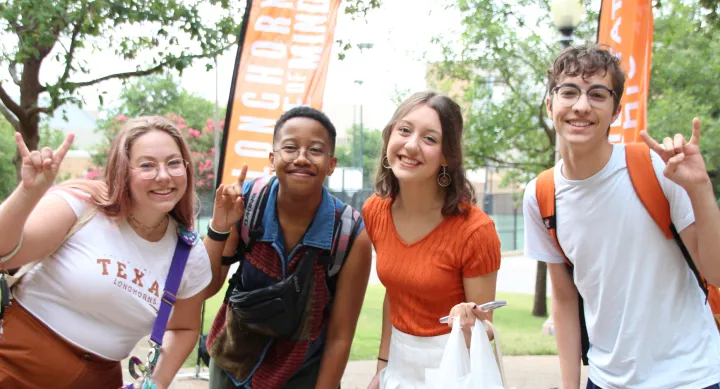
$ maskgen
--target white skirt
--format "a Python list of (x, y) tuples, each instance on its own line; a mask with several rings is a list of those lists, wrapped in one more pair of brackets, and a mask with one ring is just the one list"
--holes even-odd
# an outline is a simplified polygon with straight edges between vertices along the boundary
[(392, 332), (387, 366), (380, 372), (380, 389), (425, 389), (425, 369), (438, 367), (442, 358), (449, 334), (430, 337), (420, 337), (406, 334), (393, 327)]

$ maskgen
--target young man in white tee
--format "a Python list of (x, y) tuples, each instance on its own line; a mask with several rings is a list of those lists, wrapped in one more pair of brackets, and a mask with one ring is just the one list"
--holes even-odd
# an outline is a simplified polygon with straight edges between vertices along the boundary
[[(618, 117), (625, 79), (617, 58), (598, 46), (571, 47), (561, 52), (548, 72), (547, 112), (559, 136), (561, 158), (554, 170), (557, 238), (564, 254), (573, 265), (572, 273), (541, 218), (536, 193), (536, 178), (527, 185), (524, 196), (525, 253), (528, 257), (547, 262), (552, 284), (552, 308), (561, 369), (563, 389), (577, 389), (580, 385), (581, 338), (578, 293), (584, 301), (584, 313), (589, 339), (587, 388), (720, 389), (720, 337), (704, 295), (676, 243), (664, 236), (638, 198), (628, 175), (624, 145), (611, 145), (607, 138), (611, 123)], [(656, 176), (670, 204), (671, 218), (700, 272), (711, 284), (720, 285), (720, 213), (699, 147), (700, 123), (695, 118), (690, 142), (679, 133), (674, 139), (666, 138), (661, 146), (646, 134), (641, 134), (652, 150), (651, 157)]]

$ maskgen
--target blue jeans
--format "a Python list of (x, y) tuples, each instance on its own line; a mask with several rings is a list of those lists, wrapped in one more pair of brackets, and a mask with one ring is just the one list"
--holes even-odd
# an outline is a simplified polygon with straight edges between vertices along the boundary
[[(603, 389), (593, 383), (589, 380), (588, 379), (587, 388), (588, 389)], [(718, 384), (712, 385), (704, 389), (720, 389), (720, 383)]]

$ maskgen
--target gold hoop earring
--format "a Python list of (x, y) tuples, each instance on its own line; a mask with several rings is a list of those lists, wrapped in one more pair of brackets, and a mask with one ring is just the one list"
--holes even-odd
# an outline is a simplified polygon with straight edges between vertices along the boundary
[[(386, 155), (381, 161), (381, 165), (386, 169), (390, 169), (389, 162), (389, 161)], [(386, 166), (385, 160), (386, 161), (388, 161)]]
[(438, 177), (437, 181), (440, 186), (443, 187), (448, 187), (450, 184), (452, 180), (451, 181), (451, 177), (446, 171), (446, 167), (442, 165), (442, 170)]

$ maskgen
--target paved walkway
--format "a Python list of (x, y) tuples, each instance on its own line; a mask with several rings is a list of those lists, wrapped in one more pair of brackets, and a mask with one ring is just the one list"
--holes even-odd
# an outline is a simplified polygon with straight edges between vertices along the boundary
[[(559, 366), (556, 356), (507, 356), (503, 358), (506, 372), (507, 387), (518, 389), (540, 389), (561, 388)], [(347, 367), (342, 382), (342, 389), (366, 389), (375, 372), (376, 365), (375, 361), (351, 361)], [(179, 378), (178, 377), (170, 389), (204, 389), (208, 387), (207, 379), (195, 379), (195, 369), (184, 369)], [(586, 378), (586, 369), (583, 367), (582, 382), (581, 388), (585, 386)], [(206, 368), (200, 375), (207, 377)]]
[[(523, 389), (548, 389), (561, 387), (559, 368), (559, 363), (556, 356), (504, 356), (504, 361), (508, 388)], [(533, 294), (536, 274), (536, 262), (524, 257), (518, 252), (504, 254), (501, 267), (498, 275), (497, 288), (498, 292), (507, 292)], [(342, 384), (342, 389), (366, 389), (375, 372), (376, 366), (376, 361), (350, 361), (344, 374)], [(200, 378), (196, 378), (196, 368), (189, 368), (181, 371), (170, 389), (204, 389), (208, 387), (207, 378), (207, 369), (201, 369)], [(144, 346), (148, 343), (144, 341), (139, 343), (132, 355), (145, 356)], [(375, 264), (373, 259), (373, 266), (370, 278), (370, 283), (379, 283), (375, 270)], [(585, 386), (586, 375), (584, 367), (581, 387)], [(127, 362), (123, 361), (123, 368), (127, 370)], [(548, 297), (551, 289), (548, 288)]]

